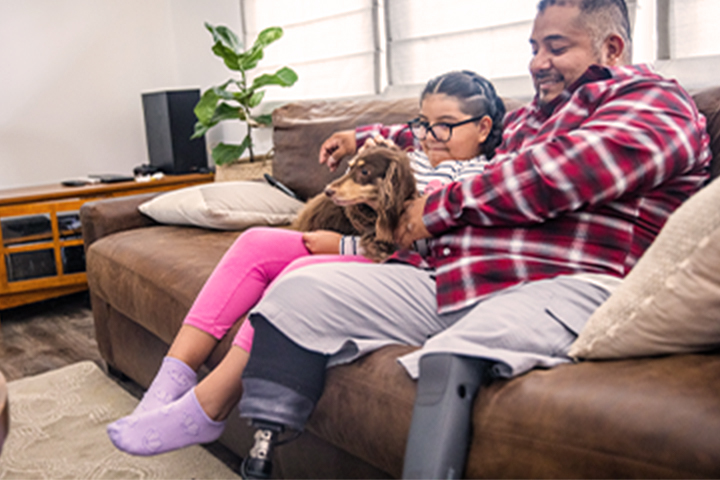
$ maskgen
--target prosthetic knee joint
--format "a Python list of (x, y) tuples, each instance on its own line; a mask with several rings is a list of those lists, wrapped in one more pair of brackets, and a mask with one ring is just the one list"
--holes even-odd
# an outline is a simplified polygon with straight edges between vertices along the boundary
[(406, 450), (404, 464), (403, 479), (445, 479), (462, 477), (471, 433), (471, 412), (476, 394), (482, 383), (488, 379), (492, 362), (483, 359), (447, 354), (431, 354), (421, 358), (418, 388)]

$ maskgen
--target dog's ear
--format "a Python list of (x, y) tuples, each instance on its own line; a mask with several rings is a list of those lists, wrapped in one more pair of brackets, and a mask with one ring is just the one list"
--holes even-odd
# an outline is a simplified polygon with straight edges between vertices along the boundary
[(400, 218), (405, 208), (405, 202), (415, 196), (416, 187), (413, 173), (405, 152), (393, 152), (392, 157), (384, 178), (380, 183), (379, 188), (376, 230), (376, 236), (379, 241), (394, 242), (394, 233), (399, 223)]

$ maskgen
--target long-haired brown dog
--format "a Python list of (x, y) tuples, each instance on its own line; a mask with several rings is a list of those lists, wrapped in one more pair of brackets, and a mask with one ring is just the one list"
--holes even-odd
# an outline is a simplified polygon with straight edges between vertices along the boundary
[(392, 237), (403, 212), (405, 202), (415, 197), (416, 193), (415, 179), (407, 154), (391, 143), (369, 141), (349, 163), (348, 171), (344, 175), (327, 185), (323, 192), (310, 199), (293, 224), (294, 228), (301, 231), (332, 230), (347, 235), (361, 235), (360, 244), (364, 251), (364, 255), (374, 261), (381, 261), (397, 249)]

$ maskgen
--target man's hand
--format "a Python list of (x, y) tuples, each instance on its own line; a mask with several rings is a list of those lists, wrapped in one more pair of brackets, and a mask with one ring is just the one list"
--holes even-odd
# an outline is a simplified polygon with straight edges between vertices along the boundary
[(322, 230), (311, 232), (307, 232), (303, 233), (303, 242), (305, 247), (313, 254), (339, 254), (339, 246), (342, 236), (342, 235), (337, 232)]
[(319, 164), (326, 164), (331, 171), (335, 171), (341, 159), (348, 155), (352, 155), (356, 153), (356, 142), (354, 129), (336, 132), (323, 142), (320, 149), (319, 160)]
[(423, 196), (409, 201), (405, 203), (406, 208), (395, 233), (395, 238), (398, 244), (404, 248), (409, 248), (414, 241), (432, 236), (425, 226), (422, 219), (427, 197)]

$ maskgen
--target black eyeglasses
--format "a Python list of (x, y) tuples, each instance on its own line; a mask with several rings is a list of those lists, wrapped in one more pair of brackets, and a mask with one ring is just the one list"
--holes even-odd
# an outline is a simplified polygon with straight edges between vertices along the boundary
[(454, 123), (439, 122), (431, 126), (428, 121), (422, 121), (418, 118), (407, 123), (414, 137), (421, 141), (426, 140), (429, 131), (437, 141), (445, 143), (451, 139), (453, 128), (482, 119), (486, 115), (484, 114)]

